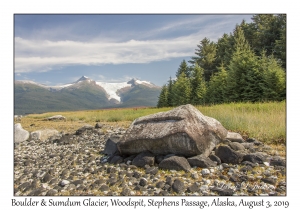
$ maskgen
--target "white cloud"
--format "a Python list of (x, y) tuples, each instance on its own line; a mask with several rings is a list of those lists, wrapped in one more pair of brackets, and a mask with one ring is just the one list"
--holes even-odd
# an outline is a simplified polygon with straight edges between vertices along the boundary
[[(225, 28), (229, 26), (234, 27), (234, 22), (238, 19), (234, 15), (220, 16), (203, 15), (198, 17), (193, 16), (181, 20), (163, 23), (156, 28), (149, 29), (148, 31), (109, 31), (104, 34), (96, 35), (92, 38), (85, 38), (74, 40), (68, 35), (76, 26), (70, 26), (65, 29), (57, 28), (54, 33), (49, 29), (50, 38), (56, 34), (62, 34), (71, 39), (64, 40), (42, 39), (43, 36), (47, 37), (47, 33), (44, 29), (39, 32), (37, 30), (38, 37), (30, 36), (27, 38), (15, 37), (15, 73), (30, 72), (44, 72), (70, 65), (97, 65), (114, 64), (137, 63), (149, 63), (154, 61), (167, 60), (174, 58), (192, 56), (194, 55), (194, 50), (199, 41), (206, 37), (210, 38), (214, 42), (223, 34)], [(156, 37), (163, 37), (164, 32), (171, 33), (178, 31), (183, 31), (188, 28), (193, 28), (191, 34), (165, 39)], [(214, 23), (206, 24), (214, 19)], [(106, 37), (109, 33), (110, 37)]]
[(198, 40), (198, 37), (194, 36), (187, 36), (166, 40), (148, 40), (146, 41), (132, 40), (124, 42), (91, 42), (67, 41), (30, 40), (17, 37), (15, 39), (15, 72), (17, 73), (39, 71), (49, 71), (54, 68), (69, 65), (94, 65), (113, 64), (136, 63), (148, 63), (153, 61), (166, 60), (173, 58), (180, 57), (189, 56), (193, 54), (194, 47)]

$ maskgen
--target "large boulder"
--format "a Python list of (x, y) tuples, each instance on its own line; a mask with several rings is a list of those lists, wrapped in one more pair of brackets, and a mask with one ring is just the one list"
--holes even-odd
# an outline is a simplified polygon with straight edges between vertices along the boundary
[(202, 154), (208, 156), (215, 146), (227, 137), (227, 130), (215, 119), (205, 116), (193, 106), (188, 104), (180, 106), (170, 111), (157, 113), (136, 119), (131, 125), (118, 143), (118, 148), (121, 154), (129, 155), (133, 154), (137, 154), (144, 151), (149, 151), (155, 154), (165, 155), (168, 154), (174, 154), (189, 157)]
[(38, 130), (31, 133), (31, 139), (34, 140), (39, 140), (44, 141), (53, 136), (55, 136), (59, 134), (59, 132), (57, 130), (53, 129), (41, 129), (43, 130)]
[(19, 143), (27, 140), (27, 138), (28, 140), (30, 135), (29, 132), (23, 129), (20, 123), (18, 123), (14, 125), (14, 143)]

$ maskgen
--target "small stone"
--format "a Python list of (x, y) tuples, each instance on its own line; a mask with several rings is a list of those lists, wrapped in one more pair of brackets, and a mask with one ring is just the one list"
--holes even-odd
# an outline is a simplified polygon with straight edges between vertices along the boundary
[(209, 175), (210, 174), (210, 170), (208, 169), (202, 169), (201, 174), (202, 172), (202, 175), (206, 176), (204, 175)]
[(61, 186), (63, 187), (71, 183), (69, 182), (71, 181), (66, 180), (62, 180), (60, 183)]
[(146, 186), (147, 184), (147, 180), (145, 178), (141, 178), (139, 184), (141, 186)]
[(176, 179), (173, 184), (172, 187), (172, 188), (174, 191), (175, 192), (179, 194), (185, 191), (185, 186), (183, 181), (179, 179)]

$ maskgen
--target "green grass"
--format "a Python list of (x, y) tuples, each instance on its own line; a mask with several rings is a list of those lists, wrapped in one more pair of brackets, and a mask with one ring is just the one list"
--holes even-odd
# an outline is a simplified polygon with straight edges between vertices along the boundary
[[(195, 106), (205, 115), (214, 118), (221, 122), (226, 129), (234, 132), (238, 132), (243, 135), (257, 139), (272, 144), (281, 144), (286, 142), (286, 102), (269, 102), (267, 103), (235, 103), (207, 106)], [(167, 108), (132, 108), (97, 110), (76, 111), (62, 112), (55, 112), (40, 114), (33, 114), (22, 118), (22, 127), (30, 131), (35, 130), (40, 126), (44, 127), (49, 126), (58, 130), (63, 130), (61, 129), (72, 131), (77, 129), (82, 126), (82, 122), (93, 125), (98, 122), (113, 124), (117, 124), (120, 126), (128, 127), (132, 121), (139, 117), (160, 112), (171, 110), (172, 106)], [(60, 114), (67, 118), (67, 122), (50, 122), (42, 121), (42, 119)], [(28, 126), (35, 123), (35, 127)]]

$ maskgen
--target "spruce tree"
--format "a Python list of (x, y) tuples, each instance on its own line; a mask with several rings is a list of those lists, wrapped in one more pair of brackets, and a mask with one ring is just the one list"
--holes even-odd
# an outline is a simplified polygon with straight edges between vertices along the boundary
[(263, 72), (264, 82), (264, 89), (263, 96), (265, 100), (272, 101), (278, 101), (285, 100), (286, 98), (286, 85), (285, 72), (284, 70), (273, 56), (267, 56), (266, 57), (265, 52), (263, 52), (260, 61), (260, 71)]
[(180, 65), (176, 73), (176, 77), (178, 78), (183, 72), (188, 79), (190, 77), (189, 68), (186, 61), (184, 60), (183, 60)]
[(174, 84), (173, 89), (173, 105), (176, 106), (182, 105), (190, 103), (191, 92), (191, 88), (190, 81), (186, 76), (184, 72), (182, 72), (179, 76)]
[(205, 96), (207, 104), (208, 103), (215, 104), (224, 103), (228, 101), (226, 97), (227, 81), (227, 72), (225, 69), (224, 65), (221, 65), (221, 67), (219, 67), (219, 71), (211, 77), (211, 80), (209, 81), (207, 91)]
[(174, 97), (173, 89), (174, 83), (171, 77), (170, 76), (167, 86), (167, 93), (168, 91), (167, 98), (167, 106), (170, 107), (174, 106), (173, 101), (173, 95)]
[(204, 79), (204, 72), (202, 68), (198, 66), (198, 65), (196, 62), (195, 64), (191, 69), (191, 103), (196, 105), (205, 103), (204, 96), (205, 98), (206, 88), (206, 83)]
[(163, 85), (162, 89), (159, 96), (157, 107), (167, 107), (168, 105), (167, 101), (168, 97), (168, 90), (166, 85)]
[(216, 49), (217, 45), (213, 42), (212, 42), (207, 38), (206, 37), (202, 40), (201, 40), (199, 45), (197, 45), (198, 48), (195, 53), (198, 56), (192, 57), (192, 61), (188, 61), (193, 64), (197, 63), (200, 67), (204, 69), (204, 71), (205, 81), (209, 81), (210, 77), (216, 70), (215, 62), (216, 58)]
[(229, 70), (228, 75), (227, 92), (227, 96), (230, 101), (258, 101), (262, 99), (263, 91), (263, 80), (262, 75), (258, 68), (258, 62), (257, 58), (252, 50), (251, 50), (249, 45), (244, 36), (243, 31), (241, 27), (237, 26), (234, 32), (234, 41), (235, 39), (234, 52), (232, 58), (228, 67)]

